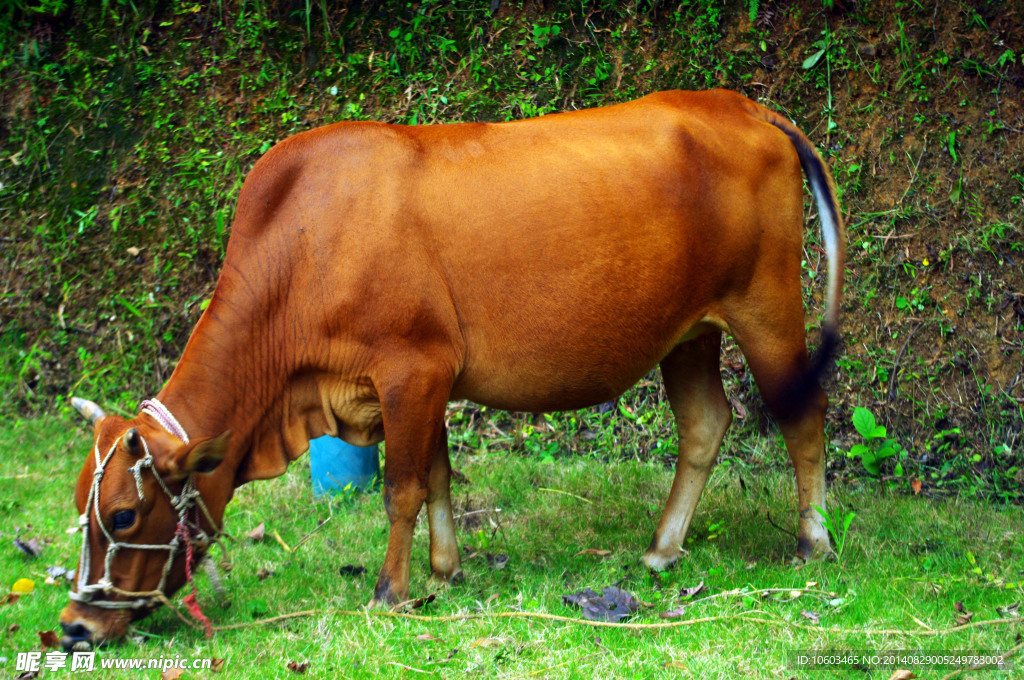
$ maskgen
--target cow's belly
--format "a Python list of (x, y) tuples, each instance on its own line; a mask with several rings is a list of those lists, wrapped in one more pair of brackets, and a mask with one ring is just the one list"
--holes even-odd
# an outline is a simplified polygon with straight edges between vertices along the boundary
[(645, 356), (621, 356), (612, 358), (617, 364), (613, 367), (601, 361), (602, 357), (566, 354), (551, 356), (549, 361), (532, 363), (520, 361), (503, 364), (482, 365), (479, 361), (470, 366), (452, 392), (452, 399), (466, 399), (489, 407), (512, 411), (540, 412), (578, 409), (606, 402), (619, 396), (657, 365), (660, 358), (649, 354)]
[(569, 410), (594, 405), (619, 396), (655, 367), (680, 341), (709, 328), (700, 322), (707, 317), (708, 307), (681, 295), (677, 281), (641, 290), (603, 291), (605, 295), (581, 293), (552, 298), (523, 295), (514, 300), (497, 296), (505, 311), (475, 324), (471, 315), (462, 319), (466, 345), (465, 365), (452, 395), (500, 409), (523, 411)]

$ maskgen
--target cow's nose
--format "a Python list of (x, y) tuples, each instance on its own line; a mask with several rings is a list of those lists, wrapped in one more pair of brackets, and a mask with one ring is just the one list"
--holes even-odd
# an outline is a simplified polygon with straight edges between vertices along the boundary
[(61, 645), (65, 652), (76, 651), (84, 651), (91, 648), (91, 632), (86, 626), (79, 622), (69, 623), (71, 624), (61, 622), (61, 626), (65, 634), (61, 640)]

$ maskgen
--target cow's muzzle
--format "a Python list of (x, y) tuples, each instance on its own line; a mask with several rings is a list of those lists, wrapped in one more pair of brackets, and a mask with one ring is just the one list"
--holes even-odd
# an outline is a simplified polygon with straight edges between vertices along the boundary
[(66, 651), (87, 651), (107, 642), (123, 637), (127, 633), (130, 622), (146, 614), (141, 611), (122, 609), (118, 610), (98, 609), (72, 601), (60, 614), (60, 625), (64, 634), (61, 639), (61, 646)]
[(80, 651), (85, 651), (92, 648), (92, 632), (85, 624), (80, 621), (69, 623), (60, 622), (61, 627), (65, 635), (61, 638), (61, 646), (65, 652)]

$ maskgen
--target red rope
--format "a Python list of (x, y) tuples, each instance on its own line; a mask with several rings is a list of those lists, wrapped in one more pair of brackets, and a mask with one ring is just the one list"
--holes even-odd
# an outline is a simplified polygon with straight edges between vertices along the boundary
[(212, 637), (213, 633), (211, 622), (201, 609), (197, 600), (197, 590), (192, 577), (192, 564), (194, 559), (193, 544), (191, 537), (191, 533), (186, 526), (185, 519), (183, 516), (176, 529), (176, 533), (186, 544), (186, 557), (185, 566), (187, 583), (192, 587), (192, 593), (184, 597), (184, 603), (190, 614), (204, 626), (207, 638)]

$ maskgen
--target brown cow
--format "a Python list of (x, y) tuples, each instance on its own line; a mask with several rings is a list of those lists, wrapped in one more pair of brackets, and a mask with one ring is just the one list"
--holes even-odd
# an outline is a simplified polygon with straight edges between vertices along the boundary
[(95, 412), (95, 444), (78, 481), (76, 497), (84, 532), (78, 583), (61, 618), (65, 646), (111, 639), (184, 583), (194, 561), (218, 526), (236, 486), (277, 476), (321, 434), (337, 435), (358, 446), (387, 440), (383, 496), (391, 530), (373, 601), (393, 604), (407, 596), (413, 523), (426, 502), (433, 575), (447, 582), (461, 574), (450, 500), (445, 410), (450, 399), (466, 399), (500, 409), (535, 412), (581, 408), (614, 399), (659, 363), (681, 440), (675, 481), (644, 562), (658, 569), (675, 562), (731, 415), (719, 374), (720, 334), (728, 331), (742, 350), (770, 411), (776, 416), (795, 468), (799, 500), (799, 557), (830, 550), (827, 533), (812, 505), (825, 506), (823, 419), (827, 402), (807, 356), (801, 285), (803, 167), (819, 209), (830, 263), (823, 344), (835, 340), (844, 256), (843, 228), (831, 176), (806, 137), (787, 120), (734, 92), (657, 93), (634, 102), (510, 123), (406, 126), (346, 122), (292, 136), (261, 157), (245, 181), (217, 288), (168, 384), (131, 420)]

